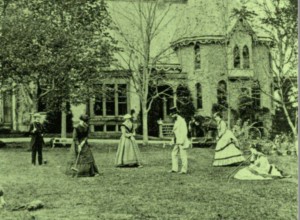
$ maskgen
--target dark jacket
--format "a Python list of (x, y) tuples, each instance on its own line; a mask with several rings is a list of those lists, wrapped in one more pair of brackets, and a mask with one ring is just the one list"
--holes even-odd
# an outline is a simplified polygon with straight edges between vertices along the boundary
[(81, 125), (79, 124), (78, 126), (74, 128), (73, 133), (73, 142), (75, 146), (74, 145), (76, 154), (78, 151), (78, 145), (84, 141), (85, 139), (85, 145), (88, 145), (88, 141), (87, 140), (89, 132), (89, 128), (86, 124), (86, 127), (85, 125)]
[(30, 147), (40, 146), (44, 145), (43, 135), (44, 133), (44, 128), (42, 124), (38, 122), (34, 122), (30, 124), (29, 133), (31, 136)]

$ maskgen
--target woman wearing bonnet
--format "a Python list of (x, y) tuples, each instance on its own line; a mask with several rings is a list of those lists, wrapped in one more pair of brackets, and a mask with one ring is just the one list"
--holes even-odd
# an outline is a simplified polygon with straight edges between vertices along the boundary
[(119, 143), (115, 161), (115, 165), (118, 167), (142, 167), (140, 157), (140, 152), (137, 145), (136, 141), (134, 137), (135, 133), (135, 127), (131, 120), (132, 116), (130, 114), (126, 114), (123, 118), (125, 122), (122, 123), (121, 128), (122, 135)]

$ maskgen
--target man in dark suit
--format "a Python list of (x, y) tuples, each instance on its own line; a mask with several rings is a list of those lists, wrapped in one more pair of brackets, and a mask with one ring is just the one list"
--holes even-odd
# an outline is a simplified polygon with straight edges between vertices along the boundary
[(43, 126), (40, 122), (40, 114), (36, 113), (33, 116), (34, 121), (30, 125), (29, 134), (31, 135), (31, 139), (30, 146), (32, 150), (32, 164), (35, 165), (36, 165), (36, 155), (38, 152), (38, 161), (39, 165), (42, 165), (43, 163), (42, 149), (44, 144), (43, 135), (44, 131), (44, 127)]

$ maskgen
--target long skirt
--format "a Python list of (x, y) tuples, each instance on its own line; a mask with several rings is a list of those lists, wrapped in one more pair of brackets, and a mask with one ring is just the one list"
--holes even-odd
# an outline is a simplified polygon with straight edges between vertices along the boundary
[(88, 144), (86, 144), (82, 149), (80, 153), (79, 152), (79, 156), (74, 147), (70, 148), (72, 149), (71, 154), (72, 159), (70, 163), (68, 163), (67, 174), (71, 174), (72, 176), (83, 177), (90, 177), (94, 176), (99, 173), (99, 171), (94, 159), (93, 154)]
[(216, 147), (215, 151), (215, 155), (214, 159), (213, 166), (225, 166), (238, 163), (245, 161), (245, 159), (243, 155), (242, 157), (242, 152), (238, 149), (233, 141), (233, 135), (231, 131), (227, 130), (219, 140)]
[(138, 166), (141, 165), (141, 158), (139, 149), (136, 142), (134, 138), (128, 138), (124, 136), (121, 136), (117, 152), (115, 161), (115, 165), (118, 167), (134, 166)]
[(266, 172), (259, 167), (253, 166), (246, 167), (240, 170), (235, 174), (234, 178), (241, 180), (267, 180), (277, 178), (283, 178), (281, 171), (277, 169), (274, 165), (269, 165), (268, 170), (267, 172)]

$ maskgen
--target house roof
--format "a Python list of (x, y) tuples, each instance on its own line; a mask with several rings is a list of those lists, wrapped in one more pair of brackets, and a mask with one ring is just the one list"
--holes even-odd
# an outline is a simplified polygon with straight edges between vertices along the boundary
[[(161, 18), (165, 10), (168, 10), (167, 16), (164, 18), (157, 36), (153, 40), (150, 53), (150, 57), (154, 57), (165, 48), (172, 47), (176, 47), (199, 41), (203, 43), (208, 43), (221, 42), (225, 40), (225, 35), (234, 30), (237, 25), (237, 19), (230, 18), (231, 11), (235, 7), (241, 7), (240, 0), (234, 0), (179, 0), (169, 1), (165, 0), (161, 0), (162, 4), (158, 8), (156, 15)], [(141, 43), (137, 41), (140, 36), (140, 30), (134, 25), (140, 18), (138, 14), (137, 1), (119, 0), (108, 0), (108, 9), (112, 18), (118, 25), (119, 30), (136, 46)], [(244, 22), (246, 28), (253, 30), (251, 34), (255, 35), (256, 39), (262, 42), (269, 41), (268, 35), (248, 22)], [(166, 52), (167, 55), (160, 59), (160, 63), (177, 64), (179, 63), (178, 59), (172, 48), (169, 48)], [(114, 32), (114, 36), (123, 46), (128, 47), (128, 42), (122, 40), (122, 36)], [(117, 55), (118, 60), (122, 60), (129, 55), (124, 53)], [(138, 57), (138, 53), (131, 48), (131, 57)]]
[[(213, 0), (208, 1), (202, 0), (191, 0), (184, 9), (183, 16), (174, 33), (171, 43), (173, 46), (184, 45), (193, 42), (198, 41), (202, 43), (208, 43), (221, 42), (225, 40), (226, 34), (230, 34), (237, 27), (238, 19), (231, 17), (231, 12), (233, 8), (237, 7), (238, 9), (242, 5), (236, 0), (227, 1)], [(271, 41), (265, 31), (247, 21), (242, 21), (244, 27), (249, 30), (249, 34), (255, 35), (257, 41)], [(257, 21), (252, 22), (256, 23)]]

